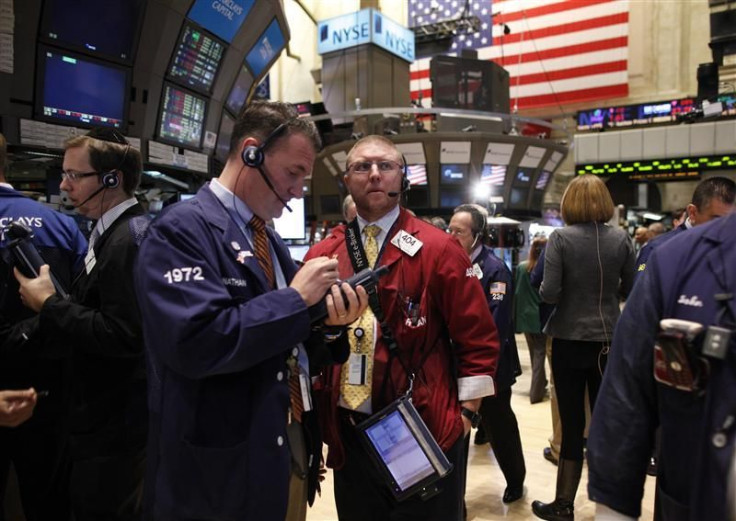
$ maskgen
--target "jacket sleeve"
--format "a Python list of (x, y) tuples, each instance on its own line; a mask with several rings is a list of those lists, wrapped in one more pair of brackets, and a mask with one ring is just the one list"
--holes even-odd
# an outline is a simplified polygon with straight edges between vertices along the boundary
[[(69, 300), (65, 300), (56, 294), (47, 299), (40, 311), (40, 322), (42, 329), (51, 328), (50, 335), (59, 330), (72, 341), (74, 350), (83, 350), (100, 356), (132, 358), (138, 358), (142, 350), (142, 337), (139, 311), (132, 281), (137, 248), (132, 239), (125, 235), (111, 237), (103, 252), (97, 259), (96, 269), (98, 276), (100, 306), (92, 307)], [(122, 228), (116, 229), (123, 234), (127, 234), (127, 225), (121, 224)]]
[(620, 292), (623, 299), (627, 298), (630, 293), (635, 281), (636, 258), (633, 246), (627, 235), (622, 242), (622, 247), (624, 251), (624, 255), (625, 261), (622, 267), (621, 276), (621, 288)]
[(658, 271), (649, 267), (635, 286), (616, 328), (606, 370), (596, 403), (587, 444), (589, 473), (588, 495), (591, 499), (632, 517), (639, 517), (647, 466), (651, 452), (657, 421), (656, 385), (653, 376), (653, 350), (663, 306)]
[(540, 288), (540, 296), (545, 303), (556, 304), (559, 300), (562, 290), (563, 255), (562, 248), (562, 241), (556, 231), (551, 234), (545, 251), (544, 260), (544, 269), (543, 278)]
[[(505, 339), (514, 332), (511, 331), (513, 318), (512, 314), (513, 310), (513, 285), (510, 271), (499, 266), (492, 268), (490, 275), (485, 282), (484, 289), (486, 299), (498, 331), (499, 339)], [(494, 283), (500, 283), (505, 284), (505, 293), (496, 292), (492, 292)]]
[(435, 275), (432, 279), (431, 293), (436, 296), (456, 352), (458, 364), (458, 392), (460, 401), (473, 399), (495, 394), (494, 380), (499, 354), (499, 339), (498, 332), (483, 294), (482, 287), (472, 273), (468, 257), (457, 241), (446, 241), (444, 249), (434, 261)]
[[(231, 294), (222, 278), (232, 277), (234, 272), (228, 273), (228, 266), (236, 260), (223, 259), (212, 230), (200, 219), (172, 219), (154, 222), (141, 248), (141, 258), (146, 260), (138, 266), (136, 283), (143, 315), (146, 344), (172, 370), (187, 377), (196, 379), (218, 374), (234, 373), (251, 368), (269, 358), (283, 354), (310, 335), (310, 322), (306, 304), (295, 289), (285, 288), (260, 294), (248, 280), (237, 297)], [(166, 277), (168, 271), (183, 268), (190, 273), (190, 277)], [(247, 268), (242, 268), (236, 277), (243, 278)]]

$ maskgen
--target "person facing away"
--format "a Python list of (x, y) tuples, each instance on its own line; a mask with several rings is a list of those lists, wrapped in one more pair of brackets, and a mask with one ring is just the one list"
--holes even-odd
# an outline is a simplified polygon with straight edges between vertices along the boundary
[[(400, 195), (409, 189), (401, 154), (393, 143), (382, 136), (368, 136), (358, 141), (348, 153), (344, 181), (357, 206), (358, 217), (347, 226), (339, 226), (308, 252), (307, 258), (326, 256), (337, 259), (340, 278), (345, 279), (364, 266), (389, 269), (378, 281), (377, 299), (348, 330), (352, 352), (347, 363), (329, 366), (316, 381), (323, 431), (328, 448), (327, 466), (334, 469), (335, 499), (340, 520), (403, 519), (456, 521), (462, 518), (465, 444), (482, 397), (493, 394), (499, 339), (481, 287), (475, 278), (467, 255), (454, 238), (406, 212), (399, 204)], [(412, 401), (427, 427), (455, 469), (435, 483), (437, 494), (431, 497), (416, 495), (399, 502), (394, 499), (386, 482), (359, 439), (356, 425), (406, 393), (412, 387)]]
[[(58, 356), (52, 345), (45, 349), (48, 339), (42, 339), (38, 331), (37, 314), (23, 305), (18, 292), (19, 286), (13, 274), (14, 260), (9, 248), (13, 238), (10, 232), (11, 223), (28, 228), (32, 234), (30, 241), (52, 268), (58, 280), (68, 289), (75, 274), (81, 267), (87, 248), (87, 243), (74, 220), (16, 191), (6, 180), (7, 146), (4, 136), (0, 135), (0, 245), (2, 252), (0, 275), (3, 283), (0, 292), (0, 387), (18, 395), (14, 398), (8, 398), (4, 426), (17, 426), (22, 418), (24, 422), (21, 428), (0, 430), (0, 506), (4, 505), (6, 477), (12, 462), (17, 478), (24, 515), (29, 521), (64, 518), (69, 513), (67, 439), (71, 375), (68, 359)], [(43, 390), (44, 397), (29, 422), (38, 395), (31, 388)]]
[(69, 300), (57, 293), (49, 276), (49, 266), (42, 267), (39, 278), (29, 279), (15, 270), (24, 304), (38, 313), (41, 335), (55, 340), (57, 352), (70, 357), (73, 373), (70, 450), (71, 460), (70, 495), (74, 517), (78, 520), (138, 520), (145, 459), (147, 424), (145, 367), (139, 311), (132, 282), (134, 263), (138, 248), (131, 222), (146, 213), (134, 196), (142, 171), (141, 155), (117, 131), (110, 129), (94, 129), (87, 134), (70, 139), (65, 145), (61, 187), (80, 214), (96, 221), (82, 269), (72, 282)]
[(562, 433), (555, 499), (548, 503), (534, 501), (531, 508), (537, 517), (548, 520), (574, 520), (574, 501), (582, 472), (585, 422), (585, 394), (587, 389), (590, 405), (593, 410), (604, 369), (614, 327), (618, 319), (620, 299), (628, 294), (632, 286), (635, 257), (631, 240), (625, 231), (606, 225), (613, 215), (614, 205), (605, 183), (595, 175), (580, 175), (568, 184), (561, 201), (561, 213), (566, 226), (551, 232), (545, 252), (545, 263), (540, 295), (543, 300), (556, 306), (543, 331), (552, 338), (552, 369), (556, 389)]
[[(298, 272), (281, 237), (263, 222), (281, 216), (289, 199), (302, 197), (304, 182), (311, 175), (320, 140), (314, 123), (299, 118), (293, 106), (282, 103), (260, 101), (249, 104), (236, 121), (224, 170), (191, 199), (166, 208), (151, 225), (142, 244), (136, 279), (149, 365), (151, 427), (145, 505), (147, 520), (230, 520), (279, 521), (305, 518), (307, 500), (313, 501), (319, 472), (321, 441), (310, 391), (311, 375), (320, 363), (345, 360), (349, 348), (343, 326), (353, 321), (367, 305), (365, 289), (342, 285), (347, 301), (339, 293), (337, 260), (321, 257), (306, 262)], [(312, 323), (309, 308), (324, 301), (326, 305), (325, 327)]]
[(481, 423), (490, 443), (507, 484), (501, 500), (505, 503), (511, 503), (523, 497), (523, 487), (526, 471), (517, 419), (511, 407), (511, 388), (521, 372), (513, 325), (513, 287), (511, 271), (484, 242), (486, 235), (486, 210), (474, 204), (464, 204), (455, 208), (447, 230), (458, 240), (473, 264), (473, 274), (480, 282), (499, 334), (500, 351), (495, 381), (497, 386), (495, 395), (483, 397), (480, 409)]

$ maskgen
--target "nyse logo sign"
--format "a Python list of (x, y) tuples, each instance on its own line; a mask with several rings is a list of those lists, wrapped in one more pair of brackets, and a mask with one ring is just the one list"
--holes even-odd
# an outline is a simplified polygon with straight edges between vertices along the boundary
[(319, 23), (318, 28), (318, 54), (324, 54), (357, 46), (368, 43), (373, 43), (403, 59), (409, 62), (414, 61), (414, 33), (378, 12), (371, 9), (365, 9), (358, 12), (326, 20)]

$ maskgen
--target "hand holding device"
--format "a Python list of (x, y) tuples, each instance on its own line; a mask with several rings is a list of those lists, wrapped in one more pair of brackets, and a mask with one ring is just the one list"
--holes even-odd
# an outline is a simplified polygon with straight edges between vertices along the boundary
[[(354, 289), (361, 285), (369, 295), (377, 290), (378, 281), (381, 276), (388, 272), (389, 268), (385, 266), (381, 266), (375, 270), (367, 268), (355, 274), (343, 282)], [(309, 310), (311, 322), (315, 323), (325, 319), (328, 316), (326, 298), (324, 298), (314, 305), (310, 306)], [(341, 290), (343, 301), (348, 303), (348, 299), (344, 292)]]
[[(6, 235), (12, 240), (8, 243), (8, 247), (15, 261), (15, 265), (23, 276), (27, 278), (38, 278), (41, 272), (41, 267), (46, 263), (41, 256), (32, 242), (33, 234), (32, 229), (26, 225), (19, 222), (12, 222), (6, 229)], [(52, 282), (56, 291), (62, 298), (67, 299), (69, 295), (55, 276), (51, 273), (49, 273)]]

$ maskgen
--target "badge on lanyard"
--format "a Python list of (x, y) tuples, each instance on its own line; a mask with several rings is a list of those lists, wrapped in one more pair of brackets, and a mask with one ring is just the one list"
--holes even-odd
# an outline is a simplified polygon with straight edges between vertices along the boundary
[(366, 381), (367, 356), (365, 354), (355, 353), (351, 353), (348, 362), (348, 379), (347, 383), (351, 385), (364, 385)]
[(399, 230), (395, 236), (391, 239), (391, 243), (405, 253), (412, 257), (420, 250), (423, 245), (422, 242), (404, 230)]

